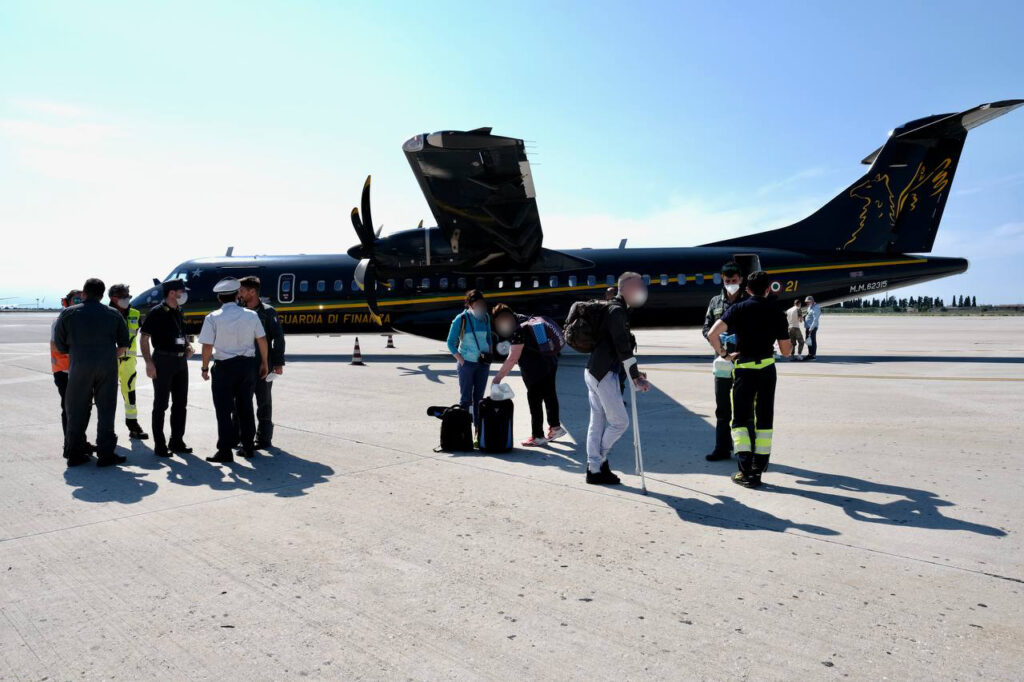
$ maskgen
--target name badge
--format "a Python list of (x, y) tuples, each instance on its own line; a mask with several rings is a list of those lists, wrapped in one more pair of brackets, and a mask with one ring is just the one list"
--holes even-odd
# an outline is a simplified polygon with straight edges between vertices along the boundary
[(185, 338), (183, 337), (177, 337), (174, 342), (178, 345), (185, 345)]

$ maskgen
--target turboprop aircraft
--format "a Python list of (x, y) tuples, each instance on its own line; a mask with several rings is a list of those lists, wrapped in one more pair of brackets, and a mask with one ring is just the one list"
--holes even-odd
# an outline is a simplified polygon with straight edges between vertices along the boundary
[[(809, 217), (782, 228), (691, 247), (556, 250), (545, 249), (533, 178), (522, 139), (493, 135), (490, 128), (415, 135), (402, 148), (438, 225), (419, 227), (384, 236), (372, 226), (369, 177), (364, 184), (360, 206), (350, 215), (360, 243), (343, 255), (232, 256), (193, 259), (175, 267), (166, 279), (184, 278), (191, 292), (185, 311), (189, 334), (197, 333), (204, 315), (218, 305), (211, 287), (224, 276), (258, 275), (264, 297), (277, 308), (286, 333), (331, 334), (398, 331), (443, 340), (468, 288), (481, 289), (492, 303), (503, 301), (519, 312), (563, 321), (573, 301), (597, 297), (625, 271), (639, 271), (649, 283), (649, 301), (630, 315), (634, 328), (700, 326), (709, 299), (718, 291), (721, 264), (734, 259), (745, 273), (762, 269), (772, 276), (772, 288), (782, 302), (809, 295), (825, 305), (965, 272), (969, 263), (963, 258), (925, 256), (931, 251), (968, 131), (1024, 104), (1020, 99), (987, 103), (959, 113), (935, 115), (911, 121), (893, 130), (883, 145), (863, 159), (868, 171)], [(133, 305), (145, 311), (161, 300), (159, 280), (135, 299)]]

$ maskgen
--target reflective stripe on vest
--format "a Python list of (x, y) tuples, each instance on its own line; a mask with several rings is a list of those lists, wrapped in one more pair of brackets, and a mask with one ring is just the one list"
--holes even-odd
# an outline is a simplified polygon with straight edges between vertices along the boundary
[(755, 431), (754, 452), (756, 454), (767, 455), (771, 454), (772, 441), (773, 435), (773, 430), (769, 429), (761, 430), (759, 429)]
[(740, 363), (735, 364), (735, 369), (762, 369), (775, 363), (774, 358), (767, 358), (762, 360)]
[(749, 429), (745, 426), (730, 429), (735, 452), (751, 452), (751, 445)]

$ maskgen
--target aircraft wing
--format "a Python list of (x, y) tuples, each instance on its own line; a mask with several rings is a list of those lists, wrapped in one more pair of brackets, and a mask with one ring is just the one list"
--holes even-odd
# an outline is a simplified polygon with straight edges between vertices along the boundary
[(523, 140), (493, 135), (489, 127), (469, 131), (447, 131), (417, 135), (405, 142), (403, 150), (440, 229), (461, 263), (471, 266), (506, 257), (519, 266), (530, 265), (540, 254), (543, 238), (531, 171)]

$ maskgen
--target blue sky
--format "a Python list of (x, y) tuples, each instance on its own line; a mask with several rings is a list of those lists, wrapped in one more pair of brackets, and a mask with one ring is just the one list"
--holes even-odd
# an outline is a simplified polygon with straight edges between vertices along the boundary
[[(35, 0), (0, 4), (0, 297), (55, 296), (93, 274), (141, 287), (189, 257), (221, 254), (229, 244), (239, 253), (342, 252), (355, 241), (347, 216), (367, 172), (374, 175), (374, 217), (388, 233), (430, 217), (399, 146), (415, 132), (484, 126), (528, 140), (548, 247), (613, 246), (625, 235), (636, 246), (685, 246), (774, 227), (805, 216), (864, 172), (858, 162), (906, 120), (1024, 95), (1024, 54), (1019, 41), (1024, 11), (1019, 3), (986, 2), (980, 10), (952, 2), (766, 3), (506, 3), (495, 9), (483, 3), (211, 2), (50, 2)], [(969, 273), (905, 292), (949, 297), (964, 292), (989, 302), (1024, 302), (1024, 289), (1014, 276), (1024, 255), (1024, 110), (1018, 110), (970, 133), (933, 253), (971, 258)]]

